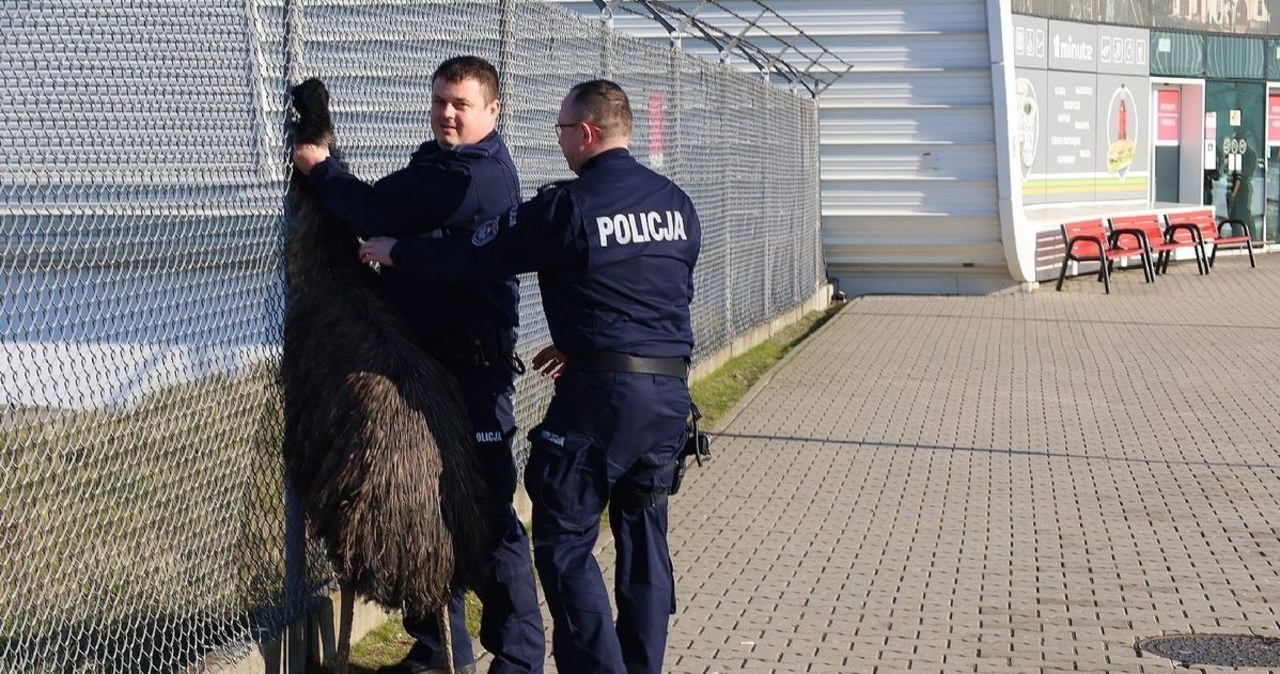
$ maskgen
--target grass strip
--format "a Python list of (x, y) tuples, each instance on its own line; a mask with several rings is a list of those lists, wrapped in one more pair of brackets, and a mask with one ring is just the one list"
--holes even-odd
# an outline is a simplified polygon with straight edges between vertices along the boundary
[(709, 429), (717, 428), (720, 421), (766, 372), (796, 346), (820, 327), (842, 307), (842, 302), (825, 310), (810, 312), (794, 323), (784, 328), (760, 344), (728, 361), (714, 372), (693, 384), (691, 388), (692, 397), (699, 407), (703, 415), (702, 424)]

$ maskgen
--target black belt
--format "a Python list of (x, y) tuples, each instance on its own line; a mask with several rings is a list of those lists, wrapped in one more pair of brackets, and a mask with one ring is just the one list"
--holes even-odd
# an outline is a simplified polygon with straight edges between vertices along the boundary
[(602, 351), (588, 354), (574, 354), (567, 357), (567, 368), (590, 372), (618, 372), (661, 375), (687, 379), (689, 366), (688, 359), (681, 357), (664, 358), (642, 357), (616, 352)]

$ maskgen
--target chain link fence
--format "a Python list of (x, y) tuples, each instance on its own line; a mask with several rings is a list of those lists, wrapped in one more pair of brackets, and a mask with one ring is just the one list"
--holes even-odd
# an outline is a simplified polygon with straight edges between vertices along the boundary
[[(618, 80), (631, 95), (637, 118), (632, 152), (682, 185), (695, 201), (705, 228), (693, 310), (700, 358), (726, 345), (736, 336), (809, 298), (824, 279), (818, 224), (817, 118), (814, 104), (712, 63), (617, 35), (601, 25), (539, 0), (119, 0), (7, 0), (0, 9), (0, 417), (0, 674), (199, 672), (281, 631), (329, 582), (328, 566), (314, 545), (288, 559), (286, 539), (300, 542), (302, 527), (286, 503), (279, 450), (282, 427), (277, 375), (284, 308), (283, 242), (288, 156), (284, 135), (287, 80), (304, 74), (323, 77), (331, 89), (338, 139), (356, 174), (372, 180), (403, 165), (428, 134), (429, 75), (442, 59), (465, 52), (485, 56), (500, 68), (505, 104), (502, 127), (529, 197), (540, 183), (569, 177), (552, 128), (562, 94), (577, 81), (603, 76)], [(526, 358), (549, 342), (535, 281), (524, 286), (520, 351)], [(550, 397), (549, 383), (525, 376), (518, 389), (517, 413), (523, 429), (533, 425)]]

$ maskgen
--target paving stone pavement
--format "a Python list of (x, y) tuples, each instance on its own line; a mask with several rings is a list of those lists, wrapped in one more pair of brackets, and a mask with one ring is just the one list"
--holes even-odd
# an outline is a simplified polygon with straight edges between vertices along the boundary
[[(679, 597), (665, 663), (669, 672), (1220, 672), (1228, 668), (1185, 669), (1134, 648), (1136, 639), (1168, 633), (1209, 632), (1280, 636), (1280, 256), (1263, 256), (1256, 271), (1238, 256), (1220, 260), (1212, 275), (1199, 278), (1192, 264), (1179, 264), (1154, 284), (1143, 284), (1137, 270), (1121, 272), (1109, 297), (1091, 278), (1070, 279), (1064, 291), (978, 297), (870, 297), (855, 299), (766, 376), (717, 429), (714, 464), (691, 472), (686, 490), (673, 499), (671, 537)], [(597, 551), (603, 567), (612, 564), (607, 542)]]

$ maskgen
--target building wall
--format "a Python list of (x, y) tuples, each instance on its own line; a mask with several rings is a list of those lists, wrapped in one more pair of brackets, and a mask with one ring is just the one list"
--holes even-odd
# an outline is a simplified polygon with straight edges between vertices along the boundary
[[(1235, 108), (1280, 110), (1267, 99), (1267, 79), (1280, 81), (1280, 0), (781, 0), (769, 3), (794, 24), (855, 66), (819, 97), (823, 243), (829, 273), (846, 293), (987, 292), (1030, 283), (1055, 271), (1061, 247), (1057, 224), (1076, 215), (1150, 208), (1155, 173), (1154, 122), (1154, 78), (1186, 77), (1206, 82), (1197, 93), (1185, 92), (1183, 119), (1215, 109), (1214, 94), (1233, 80), (1231, 96), (1248, 98), (1249, 105), (1220, 104)], [(1253, 142), (1262, 161), (1253, 177), (1255, 209), (1261, 219), (1264, 201), (1269, 223), (1258, 231), (1274, 242), (1280, 218), (1280, 188), (1265, 165), (1280, 158), (1280, 135), (1268, 131)], [(650, 19), (617, 14), (617, 29), (657, 40), (668, 41), (667, 31)], [(1041, 30), (1046, 41), (1039, 56), (1023, 52), (1028, 27)], [(1183, 172), (1182, 182), (1194, 187), (1202, 170), (1212, 179), (1215, 159)], [(704, 6), (699, 17), (736, 27), (742, 23)], [(1089, 44), (1088, 59), (1063, 47), (1054, 54), (1054, 36), (1070, 45)], [(560, 0), (587, 14), (599, 15), (592, 0)], [(1225, 126), (1231, 110), (1223, 108), (1216, 144), (1236, 131)], [(685, 49), (712, 51), (701, 41), (685, 41)], [(1113, 157), (1124, 148), (1132, 140), (1132, 159)], [(1215, 183), (1207, 199), (1221, 199), (1222, 185)], [(696, 0), (676, 0), (671, 3), (692, 10)], [(730, 64), (750, 70), (751, 65), (736, 57)], [(1262, 121), (1245, 119), (1245, 126), (1261, 128)], [(775, 20), (769, 27), (785, 34), (787, 29)], [(1114, 53), (1116, 44), (1138, 51)]]
[[(1017, 83), (1006, 102), (1022, 125), (1015, 129), (1013, 165), (1024, 209), (1018, 227), (1036, 231), (1036, 276), (1042, 280), (1057, 274), (1062, 254), (1059, 224), (1074, 219), (1106, 217), (1128, 211), (1175, 210), (1183, 205), (1212, 205), (1220, 218), (1239, 218), (1249, 223), (1256, 240), (1274, 242), (1280, 189), (1273, 174), (1280, 137), (1270, 131), (1280, 104), (1272, 105), (1268, 80), (1276, 80), (1280, 55), (1269, 35), (1280, 29), (1280, 0), (1014, 0), (1012, 17)], [(1137, 143), (1132, 160), (1106, 156), (1128, 139)], [(1133, 101), (1125, 107), (1130, 128), (1121, 134), (1117, 101)], [(1231, 190), (1232, 181), (1244, 183), (1244, 190)]]
[[(790, 0), (770, 3), (792, 23), (855, 66), (819, 97), (823, 241), (829, 273), (846, 293), (895, 292), (964, 293), (990, 291), (1017, 285), (1010, 273), (1001, 234), (992, 67), (986, 0)], [(614, 19), (617, 29), (657, 40), (668, 40), (665, 30), (654, 21), (617, 12)], [(706, 7), (698, 15), (714, 24), (742, 25)], [(589, 0), (560, 0), (583, 13), (598, 16), (598, 8)], [(687, 39), (685, 49), (712, 51), (704, 42)], [(679, 1), (670, 3), (692, 9), (697, 2)], [(735, 58), (732, 66), (751, 68), (742, 58)], [(787, 28), (774, 22), (769, 29), (786, 33)]]

